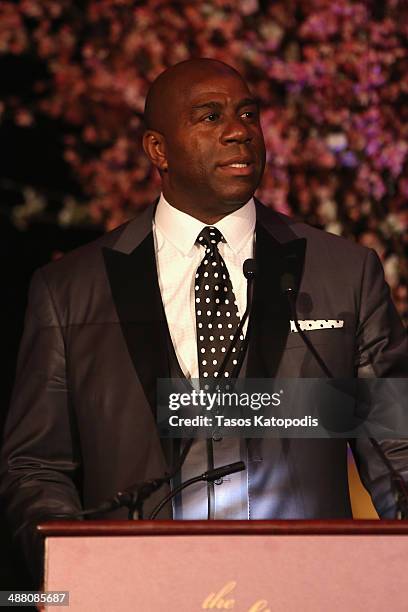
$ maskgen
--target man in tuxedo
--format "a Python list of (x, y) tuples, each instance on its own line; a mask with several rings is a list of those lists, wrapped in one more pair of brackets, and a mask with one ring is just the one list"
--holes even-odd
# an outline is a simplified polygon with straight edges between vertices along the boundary
[[(62, 515), (73, 516), (84, 508), (95, 507), (127, 486), (166, 474), (178, 460), (174, 445), (159, 438), (155, 423), (157, 378), (215, 376), (246, 305), (246, 281), (242, 271), (243, 261), (254, 256), (257, 266), (248, 348), (241, 376), (301, 378), (326, 376), (293, 327), (288, 301), (281, 287), (282, 275), (289, 270), (298, 289), (296, 308), (300, 321), (309, 321), (308, 336), (335, 378), (362, 376), (389, 377), (408, 376), (407, 338), (389, 296), (378, 259), (373, 251), (292, 220), (253, 200), (264, 169), (265, 153), (258, 106), (240, 74), (217, 60), (195, 59), (173, 66), (157, 78), (146, 100), (144, 150), (161, 175), (163, 189), (159, 201), (126, 224), (36, 272), (32, 282), (14, 394), (5, 432), (1, 492), (13, 532), (29, 559), (33, 556), (36, 523)], [(351, 517), (347, 477), (347, 441), (342, 439), (280, 439), (230, 440), (215, 438), (212, 442), (195, 441), (182, 467), (182, 480), (207, 468), (210, 462), (215, 466), (241, 459), (246, 462), (247, 471), (229, 477), (208, 491), (202, 484), (165, 509), (158, 518), (302, 519)], [(350, 441), (363, 479), (382, 518), (396, 515), (388, 472), (367, 439)], [(405, 478), (408, 472), (408, 442), (388, 440), (381, 445)], [(146, 501), (145, 517), (167, 490), (165, 486)], [(241, 342), (226, 369), (229, 376), (243, 346)], [(104, 517), (126, 519), (126, 508)]]

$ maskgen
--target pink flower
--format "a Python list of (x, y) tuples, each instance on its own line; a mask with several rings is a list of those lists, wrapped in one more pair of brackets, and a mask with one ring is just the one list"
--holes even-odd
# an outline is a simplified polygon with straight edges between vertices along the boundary
[[(400, 101), (407, 92), (406, 26), (401, 16), (401, 0), (385, 0), (383, 17), (372, 19), (370, 4), (360, 0), (311, 0), (233, 3), (229, 0), (172, 3), (167, 0), (89, 0), (81, 11), (68, 0), (3, 0), (0, 4), (0, 52), (6, 54), (32, 53), (42, 64), (48, 76), (36, 84), (30, 106), (13, 94), (3, 97), (1, 110), (19, 126), (27, 126), (42, 114), (58, 119), (64, 126), (64, 156), (89, 200), (89, 213), (96, 223), (112, 228), (131, 216), (137, 208), (148, 205), (160, 191), (159, 175), (151, 167), (140, 145), (144, 99), (151, 81), (168, 66), (193, 56), (214, 57), (238, 67), (263, 105), (262, 123), (267, 147), (267, 167), (258, 195), (281, 212), (295, 211), (299, 217), (337, 232), (352, 235), (356, 224), (372, 226), (381, 234), (387, 224), (376, 216), (385, 203), (396, 219), (404, 218), (408, 196), (407, 167), (408, 132)], [(384, 240), (393, 240), (397, 232), (395, 223)]]

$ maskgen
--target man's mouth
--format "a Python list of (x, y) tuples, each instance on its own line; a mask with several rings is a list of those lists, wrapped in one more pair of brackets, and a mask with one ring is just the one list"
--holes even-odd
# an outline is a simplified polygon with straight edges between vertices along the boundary
[(250, 161), (233, 161), (233, 162), (221, 164), (218, 166), (223, 173), (234, 176), (248, 176), (252, 174), (254, 169), (254, 164)]

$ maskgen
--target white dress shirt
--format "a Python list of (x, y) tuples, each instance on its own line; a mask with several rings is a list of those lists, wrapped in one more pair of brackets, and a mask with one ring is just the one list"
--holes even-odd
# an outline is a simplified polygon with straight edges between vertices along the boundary
[[(197, 237), (206, 224), (175, 208), (161, 195), (156, 211), (153, 228), (155, 240), (155, 250), (159, 284), (166, 317), (172, 341), (181, 369), (187, 378), (198, 378), (199, 374), (197, 352), (194, 289), (195, 274), (204, 255), (204, 249), (196, 243)], [(246, 294), (247, 282), (243, 274), (243, 264), (246, 259), (253, 257), (254, 234), (256, 217), (254, 200), (251, 198), (247, 204), (224, 218), (214, 225), (222, 234), (226, 242), (219, 242), (219, 251), (225, 262), (230, 276), (240, 316), (241, 318), (246, 308)]]

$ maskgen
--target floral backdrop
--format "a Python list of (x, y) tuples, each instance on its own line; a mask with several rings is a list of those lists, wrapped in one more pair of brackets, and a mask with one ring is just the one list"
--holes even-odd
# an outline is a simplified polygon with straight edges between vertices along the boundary
[[(62, 225), (93, 223), (111, 229), (132, 215), (137, 207), (148, 205), (159, 192), (158, 178), (142, 152), (141, 141), (143, 103), (150, 82), (166, 67), (190, 57), (201, 56), (219, 59), (238, 67), (262, 102), (264, 132), (268, 150), (267, 169), (258, 196), (267, 204), (334, 233), (345, 235), (377, 250), (382, 260), (396, 305), (408, 321), (408, 170), (408, 106), (402, 103), (408, 92), (408, 5), (405, 0), (266, 0), (146, 1), (124, 0), (2, 0), (0, 7), (0, 55), (36, 58), (44, 68), (33, 82), (29, 96), (4, 93), (0, 102), (0, 118), (26, 130), (45, 117), (54, 120), (63, 133), (62, 152), (80, 188), (80, 195), (64, 194), (59, 195), (56, 217)], [(50, 198), (48, 192), (24, 183), (11, 213), (16, 224), (23, 227), (31, 217), (46, 216)]]

